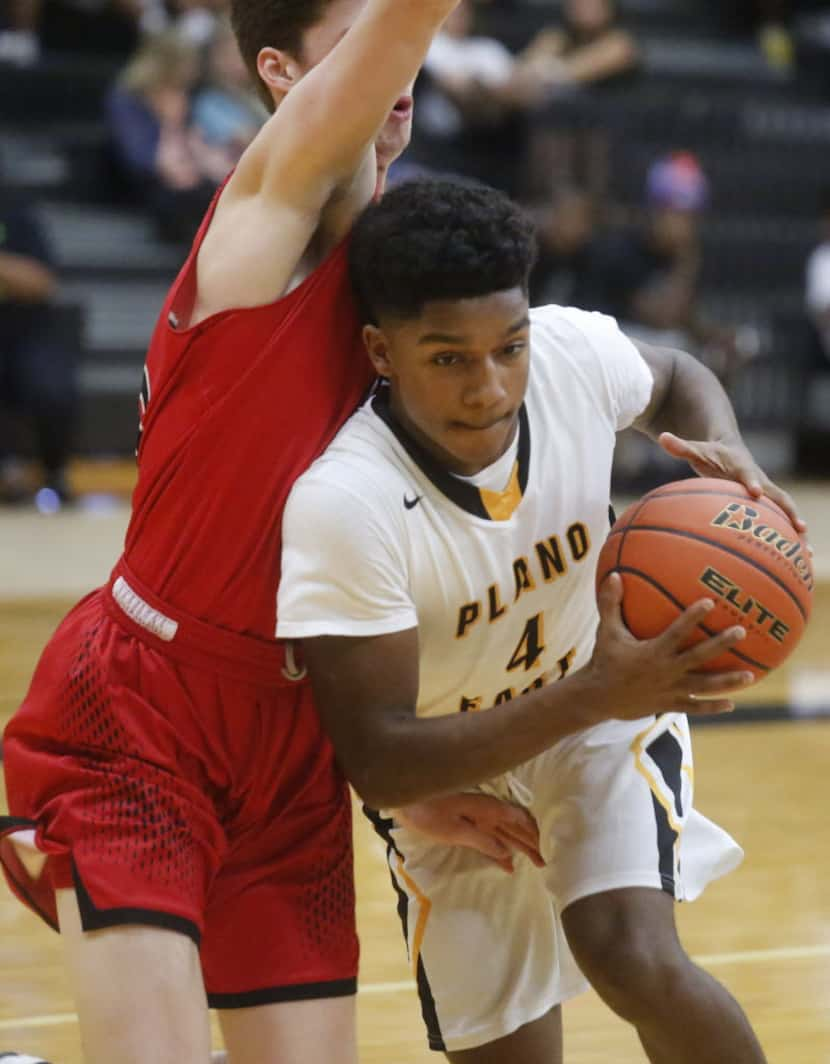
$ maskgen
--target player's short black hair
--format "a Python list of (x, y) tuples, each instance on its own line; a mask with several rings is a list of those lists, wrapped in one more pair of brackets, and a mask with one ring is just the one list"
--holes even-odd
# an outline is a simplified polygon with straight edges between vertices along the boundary
[(472, 298), (517, 287), (527, 290), (529, 274), (536, 258), (536, 239), (532, 220), (504, 194), (484, 185), (455, 179), (423, 178), (403, 183), (387, 192), (381, 200), (369, 206), (356, 222), (350, 244), (350, 274), (363, 321), (375, 324), (386, 314), (403, 319), (417, 317), (429, 301)]

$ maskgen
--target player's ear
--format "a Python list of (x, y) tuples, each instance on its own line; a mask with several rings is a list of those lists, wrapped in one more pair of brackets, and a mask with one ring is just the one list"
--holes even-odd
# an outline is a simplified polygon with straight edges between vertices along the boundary
[(287, 52), (270, 47), (264, 47), (257, 55), (257, 69), (260, 77), (272, 93), (284, 96), (299, 79), (302, 73), (299, 63)]
[(369, 357), (378, 375), (384, 377), (389, 377), (391, 373), (391, 364), (389, 356), (389, 347), (387, 339), (382, 330), (376, 326), (368, 324), (363, 327), (362, 337)]

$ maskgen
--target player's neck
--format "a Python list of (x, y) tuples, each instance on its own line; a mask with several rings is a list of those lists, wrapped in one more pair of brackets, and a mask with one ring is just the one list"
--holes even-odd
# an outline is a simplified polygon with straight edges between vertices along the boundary
[(378, 201), (385, 192), (388, 178), (388, 171), (389, 169), (387, 165), (378, 164), (377, 173), (377, 177), (373, 199), (374, 202)]

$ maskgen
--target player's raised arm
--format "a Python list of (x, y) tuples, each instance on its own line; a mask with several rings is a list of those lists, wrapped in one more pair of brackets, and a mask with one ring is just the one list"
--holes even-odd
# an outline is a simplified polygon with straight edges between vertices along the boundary
[[(196, 304), (191, 325), (223, 309), (258, 306), (280, 297), (299, 273), (309, 273), (347, 232), (358, 212), (369, 202), (379, 181), (374, 143), (383, 140), (389, 160), (401, 152), (408, 141), (411, 119), (411, 87), (434, 34), (458, 0), (368, 0), (362, 8), (358, 0), (327, 5), (320, 21), (306, 28), (294, 50), (241, 39), (251, 65), (255, 61), (261, 91), (272, 101), (275, 111), (241, 159), (223, 194), (199, 252)], [(237, 0), (240, 25), (245, 17), (244, 2)]]

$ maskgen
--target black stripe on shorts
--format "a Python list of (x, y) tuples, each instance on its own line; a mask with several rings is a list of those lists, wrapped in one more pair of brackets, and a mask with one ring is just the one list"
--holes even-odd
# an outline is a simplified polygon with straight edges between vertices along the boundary
[(350, 996), (357, 992), (357, 978), (269, 987), (234, 993), (207, 993), (209, 1008), (227, 1010), (253, 1007), (277, 1003)]
[[(681, 793), (682, 748), (676, 737), (668, 730), (658, 736), (646, 747), (646, 751), (658, 768), (663, 779), (673, 795), (675, 810), (678, 817), (683, 817)], [(674, 852), (678, 834), (671, 826), (667, 812), (652, 792), (652, 797), (657, 829), (657, 843), (659, 858), (659, 871), (663, 890), (672, 896), (676, 897), (676, 888), (674, 872)]]
[(116, 907), (105, 909), (96, 907), (82, 881), (76, 865), (73, 860), (73, 878), (81, 921), (84, 931), (94, 931), (119, 926), (137, 925), (158, 927), (183, 934), (190, 938), (198, 948), (201, 941), (201, 934), (196, 924), (186, 918), (162, 911), (130, 907)]
[[(429, 983), (421, 955), (418, 959), (416, 978), (418, 994), (430, 1049), (445, 1052), (446, 1048), (441, 1031), (434, 999)], [(393, 852), (403, 861), (403, 856), (397, 847), (391, 833), (393, 821), (383, 817), (376, 811), (364, 805), (362, 809), (377, 833), (387, 846), (387, 862)], [(398, 898), (397, 909), (401, 923), (404, 939), (408, 948), (408, 895), (401, 888), (390, 867), (390, 880)]]

